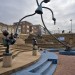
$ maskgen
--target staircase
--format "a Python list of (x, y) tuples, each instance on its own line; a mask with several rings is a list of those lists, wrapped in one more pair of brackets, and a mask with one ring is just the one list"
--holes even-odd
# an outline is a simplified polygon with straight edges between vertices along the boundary
[[(29, 37), (25, 39), (25, 43), (31, 44), (32, 42), (32, 38), (35, 37), (37, 41), (38, 44), (37, 45), (42, 48), (63, 48), (65, 47), (51, 36), (49, 35), (43, 35), (43, 36), (38, 38), (38, 37), (33, 35), (29, 35)], [(64, 40), (63, 43), (66, 43)], [(57, 36), (57, 38), (58, 38), (58, 37)]]
[[(19, 53), (28, 51), (32, 51), (32, 45), (27, 44), (21, 45), (16, 45), (18, 44), (14, 45), (13, 47), (9, 47), (11, 48), (9, 49), (12, 54), (12, 58), (15, 58)], [(0, 63), (3, 59), (3, 54), (5, 51), (6, 47), (5, 47), (2, 45), (0, 45)]]
[(4, 47), (4, 46), (0, 44), (0, 60), (1, 62), (3, 58), (3, 54), (5, 51), (6, 47)]
[(37, 62), (31, 66), (25, 69), (12, 74), (10, 75), (16, 75), (14, 74), (19, 75), (53, 75), (53, 73), (54, 73), (57, 66), (57, 62), (58, 58), (56, 54), (49, 52), (45, 52), (47, 53), (42, 52), (42, 54), (38, 62)]

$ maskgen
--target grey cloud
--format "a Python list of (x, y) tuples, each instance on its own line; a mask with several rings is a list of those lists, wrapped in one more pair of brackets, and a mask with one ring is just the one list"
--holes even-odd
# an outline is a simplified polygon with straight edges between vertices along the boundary
[[(14, 21), (17, 21), (24, 16), (28, 14), (31, 14), (32, 12), (34, 12), (33, 10), (34, 10), (34, 6), (37, 3), (33, 4), (34, 3), (34, 1), (31, 2), (31, 1), (29, 2), (24, 0), (2, 0), (2, 1), (0, 1), (0, 10), (1, 12), (0, 12), (0, 15), (1, 17), (0, 17), (0, 21), (10, 24), (9, 23), (13, 23)], [(32, 4), (34, 5), (32, 6)], [(33, 3), (32, 2), (33, 2)], [(31, 6), (30, 6), (31, 5)]]
[[(55, 26), (53, 25), (52, 16), (50, 12), (50, 11), (46, 10), (42, 10), (44, 11), (44, 17), (43, 15), (46, 24), (47, 26), (50, 30), (56, 28), (54, 29), (58, 29), (58, 27), (64, 29), (70, 29), (70, 22), (69, 24), (70, 19), (73, 19), (73, 27), (75, 23), (75, 0), (51, 0), (51, 2), (47, 4), (43, 4), (44, 7), (44, 5), (49, 7), (50, 8), (54, 11), (55, 18), (57, 19), (57, 25)], [(24, 16), (30, 14), (34, 13), (36, 8), (37, 8), (36, 0), (0, 0), (0, 21), (8, 24), (12, 24), (12, 23), (17, 21)], [(41, 20), (39, 15), (35, 15), (35, 16), (25, 19), (25, 20), (29, 21), (34, 24), (38, 24), (40, 23), (42, 24)], [(39, 0), (40, 3), (42, 0)], [(65, 21), (67, 21), (66, 25), (65, 22)]]

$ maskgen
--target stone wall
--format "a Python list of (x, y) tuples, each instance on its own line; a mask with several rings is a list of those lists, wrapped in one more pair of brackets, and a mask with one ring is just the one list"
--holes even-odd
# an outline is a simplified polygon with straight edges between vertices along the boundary
[(0, 43), (3, 43), (2, 38), (3, 38), (3, 34), (1, 32), (0, 35)]
[[(63, 37), (64, 37), (64, 40), (60, 42), (62, 42), (65, 44), (68, 44), (72, 46), (73, 47), (75, 47), (75, 33), (69, 33), (67, 34), (53, 34), (56, 38)], [(50, 35), (44, 35), (42, 36), (48, 43), (53, 44), (54, 44), (54, 47), (56, 43), (58, 47), (60, 44), (55, 38)]]
[[(65, 46), (58, 42), (55, 38), (50, 35), (43, 35), (42, 38), (38, 38), (37, 41), (38, 39), (38, 46), (40, 47), (47, 48), (45, 47), (50, 48), (51, 47), (52, 49), (52, 47), (56, 48), (60, 48), (65, 47)], [(66, 45), (70, 45), (71, 47), (75, 47), (75, 33), (71, 33), (73, 34), (70, 33), (68, 34), (52, 34), (57, 38), (61, 38), (59, 37), (63, 38), (62, 37), (65, 39), (60, 42), (62, 42)], [(25, 39), (26, 43), (31, 43), (32, 40), (30, 36), (28, 39), (27, 37), (26, 41)], [(44, 42), (41, 42), (42, 41)]]

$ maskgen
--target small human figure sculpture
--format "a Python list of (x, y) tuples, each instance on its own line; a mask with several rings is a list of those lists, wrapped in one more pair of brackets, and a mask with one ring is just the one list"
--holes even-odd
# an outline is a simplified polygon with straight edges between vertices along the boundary
[(3, 40), (3, 44), (6, 48), (7, 47), (5, 51), (6, 54), (9, 54), (9, 45), (13, 45), (16, 41), (16, 38), (15, 40), (14, 36), (12, 32), (9, 36), (9, 32), (6, 30), (4, 30), (3, 33), (4, 37)]
[(35, 47), (37, 46), (37, 39), (36, 41), (35, 37), (33, 37), (32, 42), (33, 46), (33, 50), (37, 50), (36, 49)]

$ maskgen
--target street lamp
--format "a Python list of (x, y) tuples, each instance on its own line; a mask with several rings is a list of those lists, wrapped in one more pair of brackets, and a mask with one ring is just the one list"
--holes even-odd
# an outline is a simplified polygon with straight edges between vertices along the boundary
[(71, 22), (71, 34), (72, 32), (72, 19), (70, 20)]
[(58, 29), (58, 33), (60, 33), (59, 28)]

